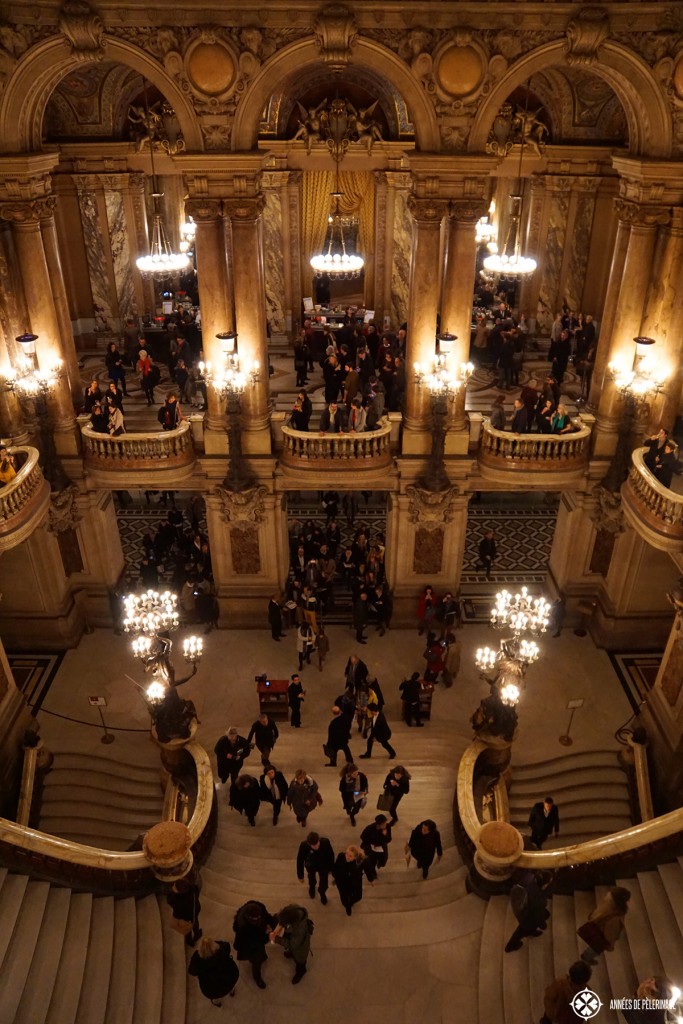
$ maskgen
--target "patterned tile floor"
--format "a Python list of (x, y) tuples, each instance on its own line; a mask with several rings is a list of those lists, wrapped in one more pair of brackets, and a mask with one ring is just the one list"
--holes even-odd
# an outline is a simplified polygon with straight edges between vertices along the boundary
[[(129, 583), (138, 581), (140, 564), (142, 556), (142, 539), (145, 534), (154, 530), (162, 523), (166, 521), (171, 505), (165, 506), (159, 503), (161, 492), (150, 492), (151, 505), (147, 505), (143, 492), (131, 491), (133, 504), (124, 508), (117, 505), (117, 521), (125, 562), (125, 576)], [(176, 494), (176, 507), (184, 513), (185, 526), (190, 526), (190, 516), (187, 510), (188, 496)], [(160, 575), (160, 579), (170, 581), (173, 575), (173, 565), (169, 563)], [(203, 517), (200, 521), (200, 529), (206, 533), (206, 523)]]
[(538, 584), (545, 582), (547, 574), (547, 566), (556, 524), (557, 510), (555, 505), (547, 507), (505, 507), (470, 504), (461, 585), (463, 594), (467, 593), (468, 584), (486, 584), (485, 572), (476, 568), (479, 544), (488, 530), (493, 530), (497, 549), (497, 557), (493, 565), (490, 584), (494, 586), (501, 583)]

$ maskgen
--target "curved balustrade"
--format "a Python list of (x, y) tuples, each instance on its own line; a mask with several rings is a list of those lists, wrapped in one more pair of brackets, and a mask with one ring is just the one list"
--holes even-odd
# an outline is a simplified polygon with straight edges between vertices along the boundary
[[(514, 868), (560, 872), (565, 868), (572, 873), (566, 877), (569, 887), (596, 884), (609, 877), (620, 877), (620, 872), (641, 870), (683, 850), (683, 807), (611, 834), (581, 843), (549, 850), (523, 851), (514, 863)], [(456, 823), (459, 827), (459, 851), (471, 861), (483, 823), (475, 805), (475, 782), (489, 749), (481, 740), (474, 740), (464, 752), (458, 768), (456, 799)], [(564, 883), (562, 874), (556, 874), (555, 889), (560, 890)], [(504, 800), (498, 809), (502, 810), (505, 804)]]
[(683, 497), (664, 486), (656, 479), (644, 463), (645, 448), (638, 448), (632, 454), (632, 462), (628, 478), (622, 489), (624, 511), (630, 523), (652, 545), (664, 551), (679, 550), (683, 547)]
[[(33, 872), (51, 880), (82, 886), (100, 892), (125, 892), (131, 894), (149, 891), (156, 887), (156, 881), (144, 853), (140, 851), (126, 852), (112, 851), (74, 842), (0, 818), (0, 861), (11, 868)], [(192, 815), (187, 824), (191, 838), (191, 846), (195, 861), (200, 862), (211, 842), (215, 821), (215, 795), (212, 770), (208, 754), (198, 743), (191, 742), (184, 748), (193, 759), (197, 778), (197, 792)]]
[(9, 483), (0, 487), (0, 551), (8, 549), (22, 542), (33, 530), (49, 504), (50, 488), (42, 473), (39, 463), (39, 453), (36, 448), (27, 446), (18, 446), (9, 449), (20, 466), (14, 479)]
[(85, 463), (89, 468), (106, 471), (127, 472), (131, 470), (180, 468), (191, 465), (194, 460), (194, 451), (190, 424), (186, 419), (176, 430), (144, 433), (126, 433), (116, 436), (96, 432), (88, 424), (81, 427)]
[(332, 434), (298, 431), (286, 426), (282, 426), (283, 444), (282, 460), (284, 464), (297, 468), (312, 466), (317, 469), (344, 470), (351, 468), (360, 470), (367, 468), (375, 469), (391, 465), (392, 458), (390, 438), (392, 425), (384, 418), (377, 430), (358, 433)]
[(568, 434), (517, 434), (492, 428), (488, 419), (483, 418), (478, 461), (481, 466), (504, 471), (513, 469), (534, 472), (552, 472), (581, 471), (588, 463), (591, 427), (578, 420), (579, 428)]

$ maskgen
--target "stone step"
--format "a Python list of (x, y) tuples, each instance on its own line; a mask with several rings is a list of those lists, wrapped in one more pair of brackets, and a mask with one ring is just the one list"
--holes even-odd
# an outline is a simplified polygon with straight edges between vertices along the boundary
[(124, 899), (115, 901), (114, 910), (114, 934), (109, 991), (107, 1006), (107, 1021), (115, 1021), (119, 1024), (132, 1024), (134, 1009), (138, 951), (137, 945), (136, 902), (132, 899)]
[(666, 892), (672, 912), (682, 936), (683, 934), (683, 868), (676, 863), (658, 865), (658, 871)]
[(496, 897), (489, 899), (485, 912), (481, 939), (478, 978), (478, 999), (479, 1023), (486, 1024), (500, 1021), (503, 1016), (504, 1000), (503, 973), (504, 946), (509, 936), (506, 935), (507, 897)]
[(73, 1024), (76, 1017), (86, 962), (93, 898), (91, 894), (71, 894), (69, 913), (59, 965), (46, 1017), (45, 1024)]
[[(610, 803), (608, 812), (601, 813), (596, 812), (583, 815), (569, 816), (560, 820), (560, 833), (558, 838), (562, 839), (566, 827), (567, 832), (573, 834), (580, 834), (588, 832), (596, 832), (600, 834), (607, 834), (628, 827), (632, 824), (630, 817), (624, 810), (617, 808), (613, 810)], [(530, 832), (527, 820), (523, 817), (511, 814), (510, 820), (512, 824), (523, 832)]]
[(166, 1024), (162, 1021), (163, 969), (163, 945), (159, 903), (153, 895), (137, 901), (136, 909), (137, 941), (137, 970), (136, 974), (133, 1024)]
[(160, 773), (159, 764), (152, 761), (148, 764), (124, 762), (100, 755), (68, 751), (61, 752), (53, 751), (54, 757), (53, 772), (65, 769), (82, 770), (89, 774), (95, 772), (104, 772), (109, 776), (115, 776), (120, 777), (127, 781), (136, 780), (146, 781), (154, 777), (158, 778)]
[[(627, 937), (623, 934), (616, 944), (614, 951), (603, 954), (604, 959), (611, 990), (615, 997), (620, 998), (628, 997), (635, 991), (640, 979), (636, 975)], [(609, 889), (605, 886), (600, 886), (595, 889), (595, 903), (599, 902)], [(585, 945), (581, 940), (581, 951)]]
[(5, 959), (7, 955), (15, 927), (21, 911), (22, 903), (28, 883), (28, 877), (17, 875), (7, 875), (3, 883), (3, 887), (0, 896), (0, 972), (4, 972)]
[[(560, 815), (560, 828), (565, 821), (580, 818), (584, 815), (599, 816), (607, 810), (609, 814), (629, 815), (630, 804), (625, 791), (618, 795), (604, 796), (602, 800), (592, 799), (581, 794), (573, 794), (568, 798), (563, 800), (561, 806), (557, 804)], [(528, 803), (518, 796), (510, 799), (509, 804), (512, 821), (522, 818), (528, 821), (530, 810)]]
[(114, 899), (110, 897), (99, 897), (93, 900), (87, 953), (75, 1024), (110, 1024), (106, 1019), (106, 1014), (110, 982), (113, 951), (114, 917)]
[(49, 792), (53, 786), (70, 788), (76, 798), (81, 786), (93, 787), (99, 790), (110, 790), (115, 786), (118, 793), (134, 799), (138, 796), (142, 798), (156, 798), (159, 793), (163, 792), (159, 776), (155, 780), (151, 773), (147, 780), (139, 779), (133, 779), (127, 780), (123, 777), (96, 770), (88, 771), (77, 769), (64, 768), (52, 770), (45, 780), (45, 793)]
[(14, 1024), (32, 1024), (43, 1019), (55, 985), (63, 951), (70, 908), (71, 890), (52, 887), (49, 891), (39, 935), (31, 961), (22, 996), (14, 1017)]
[(159, 820), (163, 810), (163, 801), (160, 795), (156, 802), (149, 801), (147, 805), (140, 806), (136, 800), (132, 800), (126, 805), (117, 804), (111, 805), (106, 798), (98, 802), (91, 802), (86, 799), (69, 801), (63, 800), (50, 800), (43, 806), (40, 817), (40, 827), (44, 832), (57, 827), (62, 820), (69, 829), (72, 822), (82, 820), (88, 821), (99, 826), (107, 824), (117, 828), (121, 825), (129, 828), (138, 827), (146, 829)]
[(171, 926), (171, 914), (162, 896), (157, 898), (163, 938), (163, 975), (164, 981), (162, 999), (161, 1024), (185, 1024), (186, 1014), (188, 978), (184, 940)]
[[(532, 1008), (530, 1004), (530, 992), (528, 980), (529, 970), (529, 947), (541, 940), (526, 938), (523, 942), (521, 949), (503, 954), (503, 1003), (505, 1024), (528, 1024), (532, 1015)], [(517, 923), (509, 900), (506, 900), (504, 928), (504, 940), (507, 941), (515, 930)]]
[(512, 780), (533, 778), (543, 780), (550, 776), (566, 771), (574, 771), (580, 768), (618, 767), (617, 751), (613, 750), (590, 751), (564, 755), (538, 762), (532, 762), (519, 765), (512, 761)]
[(547, 794), (552, 795), (561, 809), (562, 798), (561, 794), (572, 790), (577, 791), (583, 786), (594, 788), (597, 794), (603, 786), (618, 786), (622, 791), (626, 783), (625, 773), (618, 768), (601, 767), (596, 771), (587, 768), (579, 769), (575, 772), (560, 773), (555, 777), (547, 777), (541, 786), (538, 781), (532, 779), (518, 780), (513, 779), (511, 790), (511, 796), (517, 797), (523, 794), (530, 799), (530, 806), (542, 799)]
[(652, 924), (649, 918), (642, 892), (638, 880), (633, 878), (626, 880), (618, 880), (617, 884), (630, 890), (631, 894), (628, 912), (625, 918), (625, 932), (637, 976), (641, 980), (651, 976), (664, 974), (661, 958), (658, 951)]
[[(531, 1010), (531, 1020), (536, 1021), (542, 1016), (544, 1005), (544, 996), (545, 990), (550, 981), (555, 977), (553, 961), (552, 927), (549, 920), (547, 930), (539, 937), (524, 943), (528, 946), (528, 979), (529, 999)], [(551, 901), (549, 908), (553, 913), (553, 905)]]
[[(610, 984), (605, 960), (605, 956), (599, 956), (597, 965), (593, 966), (589, 987), (598, 994), (603, 1003), (603, 1007), (600, 1012), (600, 1020), (610, 1024), (617, 1024), (617, 1013), (609, 1008), (610, 992)], [(577, 929), (586, 921), (596, 904), (595, 897), (592, 891), (586, 892), (576, 891), (574, 895), (574, 922)], [(584, 942), (577, 935), (577, 941), (581, 951), (584, 947)]]
[[(84, 842), (94, 846), (101, 845), (104, 839), (112, 840), (119, 844), (134, 841), (141, 832), (145, 831), (156, 822), (150, 821), (140, 824), (90, 819), (66, 815), (55, 817), (49, 815), (41, 818), (40, 829), (48, 834), (70, 839), (75, 835), (79, 835), (81, 839), (72, 841)], [(118, 846), (110, 848), (122, 848)]]
[(48, 806), (52, 808), (57, 804), (76, 801), (85, 807), (92, 805), (104, 805), (108, 808), (127, 808), (156, 810), (161, 808), (163, 804), (163, 791), (160, 785), (152, 792), (151, 788), (149, 794), (130, 793), (112, 789), (111, 785), (107, 786), (80, 785), (76, 793), (71, 785), (59, 783), (53, 783), (44, 789), (41, 801), (42, 808)]
[(683, 936), (673, 915), (667, 891), (659, 874), (653, 871), (638, 873), (638, 881), (646, 913), (652, 929), (665, 974), (670, 978), (679, 977), (683, 968)]
[(561, 977), (565, 975), (569, 965), (576, 960), (579, 949), (584, 945), (576, 935), (576, 925), (573, 897), (568, 895), (554, 895), (552, 899), (551, 915), (549, 926), (552, 936), (554, 972), (554, 977)]
[(46, 910), (50, 888), (48, 882), (30, 882), (23, 895), (20, 913), (12, 934), (10, 947), (5, 958), (0, 979), (0, 1021), (14, 1021), (30, 971), (32, 961), (38, 946), (41, 927)]

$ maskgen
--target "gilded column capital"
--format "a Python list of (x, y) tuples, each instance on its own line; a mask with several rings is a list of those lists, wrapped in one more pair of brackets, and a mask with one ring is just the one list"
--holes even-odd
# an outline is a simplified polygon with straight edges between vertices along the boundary
[(108, 173), (100, 175), (100, 181), (105, 191), (112, 191), (119, 192), (127, 190), (131, 184), (130, 180), (132, 176), (126, 172), (121, 172), (117, 173)]
[(186, 215), (191, 217), (199, 224), (212, 222), (221, 217), (223, 210), (222, 200), (205, 197), (200, 198), (191, 198), (185, 201), (185, 207)]
[(462, 200), (450, 200), (448, 214), (450, 219), (466, 226), (473, 226), (486, 214), (488, 207), (488, 203), (482, 199), (481, 201), (464, 199)]
[(573, 179), (569, 176), (557, 175), (545, 175), (545, 187), (548, 192), (561, 193), (567, 193), (571, 192)]
[(93, 192), (102, 187), (100, 175), (92, 173), (86, 174), (73, 174), (72, 179), (79, 195), (86, 193)]
[(671, 211), (669, 207), (664, 206), (640, 204), (636, 202), (620, 198), (614, 200), (617, 214), (620, 220), (633, 227), (649, 228), (667, 225), (671, 218)]
[(448, 215), (449, 205), (447, 201), (430, 198), (422, 198), (411, 194), (408, 198), (408, 208), (414, 220), (419, 224), (425, 226), (430, 226), (439, 225), (444, 216)]
[(21, 202), (6, 202), (0, 203), (0, 219), (19, 224), (35, 223), (53, 216), (56, 204), (55, 196), (49, 196), (44, 198)]
[(223, 200), (223, 206), (224, 212), (233, 222), (242, 223), (257, 221), (261, 217), (265, 204), (265, 197), (261, 192), (258, 195), (251, 197), (232, 198)]

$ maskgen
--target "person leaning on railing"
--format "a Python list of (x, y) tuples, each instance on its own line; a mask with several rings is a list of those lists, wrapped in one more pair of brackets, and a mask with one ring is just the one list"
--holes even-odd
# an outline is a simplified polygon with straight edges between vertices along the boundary
[(0, 486), (6, 486), (16, 477), (17, 473), (14, 457), (5, 446), (0, 446)]
[(320, 421), (320, 433), (346, 433), (346, 421), (345, 410), (335, 402), (330, 402), (326, 409), (322, 413)]

